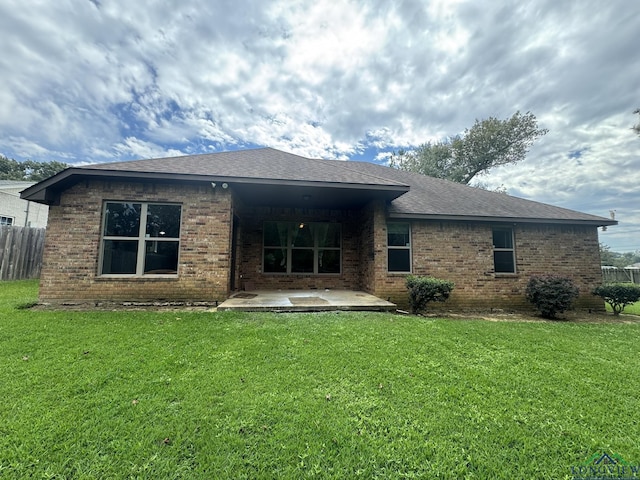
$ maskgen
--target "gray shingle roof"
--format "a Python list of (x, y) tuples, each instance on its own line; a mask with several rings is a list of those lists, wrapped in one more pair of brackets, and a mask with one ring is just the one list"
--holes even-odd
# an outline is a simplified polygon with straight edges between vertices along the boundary
[(311, 159), (270, 148), (257, 149), (187, 156), (90, 165), (83, 169), (153, 173), (168, 173), (192, 175), (213, 176), (223, 178), (301, 182), (313, 182), (360, 185), (395, 186), (408, 186), (384, 176), (380, 177), (373, 173), (345, 168), (346, 162)]
[(127, 177), (197, 181), (217, 179), (236, 183), (249, 188), (254, 184), (299, 188), (303, 186), (322, 189), (329, 188), (327, 196), (339, 190), (352, 189), (354, 196), (359, 189), (363, 196), (375, 191), (383, 191), (390, 202), (388, 212), (391, 218), (417, 218), (556, 223), (602, 225), (612, 225), (618, 222), (601, 217), (480, 189), (456, 183), (365, 162), (311, 159), (269, 148), (250, 150), (100, 164), (70, 168), (24, 191), (23, 198), (46, 203), (54, 189), (64, 188), (75, 178), (84, 176)]
[(392, 201), (389, 210), (389, 215), (393, 217), (433, 218), (479, 218), (521, 221), (566, 221), (566, 223), (581, 222), (594, 223), (600, 225), (611, 225), (617, 223), (606, 218), (507, 195), (488, 191), (453, 182), (395, 169), (365, 162), (348, 162), (349, 167), (356, 170), (380, 175), (384, 173), (390, 179), (408, 184), (412, 187), (409, 192)]

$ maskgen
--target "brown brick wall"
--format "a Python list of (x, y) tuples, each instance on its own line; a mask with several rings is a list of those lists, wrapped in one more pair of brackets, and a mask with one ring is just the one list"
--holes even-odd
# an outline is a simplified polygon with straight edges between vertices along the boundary
[[(212, 301), (226, 299), (231, 285), (231, 232), (233, 223), (237, 222), (236, 228), (234, 285), (236, 289), (316, 289), (332, 288), (364, 290), (407, 307), (405, 275), (387, 273), (386, 214), (383, 202), (372, 202), (359, 210), (322, 210), (291, 208), (236, 207), (229, 190), (212, 190), (209, 184), (153, 184), (126, 182), (88, 181), (75, 184), (61, 195), (59, 204), (50, 209), (41, 280), (40, 298), (42, 302), (156, 300)], [(493, 273), (492, 225), (486, 223), (414, 221), (412, 225), (413, 272), (454, 281), (456, 286), (449, 302), (432, 308), (532, 308), (524, 299), (524, 291), (530, 276), (550, 273), (572, 277), (581, 291), (578, 307), (602, 309), (604, 304), (588, 292), (601, 281), (597, 228), (591, 227), (520, 224), (514, 226), (517, 274), (501, 276)], [(143, 277), (111, 278), (97, 276), (102, 211), (104, 200), (158, 202), (179, 202), (182, 206), (181, 238), (178, 276), (174, 278)], [(338, 275), (289, 275), (266, 274), (262, 273), (263, 223), (267, 221), (337, 222), (342, 225), (342, 273)]]
[[(370, 238), (363, 239), (367, 246), (368, 250), (368, 264), (365, 268), (366, 277), (365, 275), (364, 289), (368, 292), (385, 299), (391, 299), (394, 295), (396, 289), (395, 282), (395, 278), (387, 273), (387, 249), (386, 210), (383, 202), (373, 202), (365, 208), (363, 217), (367, 226), (366, 233)], [(404, 282), (404, 276), (402, 278)]]
[[(516, 275), (494, 274), (493, 266), (492, 225), (484, 223), (414, 221), (412, 225), (412, 254), (413, 274), (426, 275), (453, 281), (456, 285), (451, 297), (445, 304), (430, 305), (429, 308), (457, 308), (466, 309), (481, 308), (532, 309), (524, 296), (527, 282), (531, 276), (550, 274), (571, 277), (581, 291), (576, 307), (600, 310), (604, 308), (602, 301), (590, 294), (591, 290), (602, 281), (600, 266), (597, 229), (593, 227), (522, 224), (514, 226), (516, 265)], [(408, 306), (404, 275), (386, 273), (386, 250), (376, 258), (377, 268), (385, 272), (377, 277), (376, 294), (388, 298), (403, 307)]]
[[(50, 208), (41, 279), (40, 302), (88, 301), (101, 300), (117, 301), (132, 300), (171, 300), (212, 301), (226, 299), (228, 292), (229, 278), (231, 211), (231, 197), (228, 191), (210, 189), (210, 185), (152, 184), (97, 181), (80, 182), (61, 194), (59, 204)], [(174, 278), (143, 277), (111, 278), (98, 276), (98, 263), (103, 205), (104, 200), (181, 203), (182, 215), (178, 276)]]
[[(360, 212), (348, 210), (325, 210), (270, 207), (246, 207), (239, 210), (238, 214), (242, 236), (241, 244), (238, 249), (238, 265), (240, 280), (239, 289), (350, 289), (357, 290), (361, 289), (360, 257)], [(323, 275), (301, 274), (292, 275), (263, 273), (263, 225), (265, 221), (322, 222), (331, 222), (340, 223), (342, 227), (342, 273), (338, 275)]]
[(376, 241), (375, 234), (376, 210), (382, 208), (382, 204), (372, 202), (364, 207), (360, 213), (360, 235), (359, 250), (360, 272), (360, 284), (362, 289), (373, 294), (375, 287), (375, 275)]

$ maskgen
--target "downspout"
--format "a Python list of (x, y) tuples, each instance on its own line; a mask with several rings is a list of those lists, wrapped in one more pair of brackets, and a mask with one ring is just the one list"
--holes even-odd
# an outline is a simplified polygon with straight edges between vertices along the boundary
[(31, 201), (29, 200), (27, 200), (27, 205), (25, 219), (24, 225), (25, 227), (29, 227), (29, 221), (28, 223), (29, 215), (30, 205)]

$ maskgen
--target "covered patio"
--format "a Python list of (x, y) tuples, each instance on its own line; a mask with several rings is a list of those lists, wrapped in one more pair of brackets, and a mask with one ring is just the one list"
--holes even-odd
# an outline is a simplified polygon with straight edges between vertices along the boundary
[(236, 293), (218, 306), (217, 311), (279, 311), (284, 312), (341, 311), (392, 311), (396, 309), (396, 305), (390, 302), (364, 292), (358, 291), (325, 289), (323, 290), (258, 290), (244, 291)]

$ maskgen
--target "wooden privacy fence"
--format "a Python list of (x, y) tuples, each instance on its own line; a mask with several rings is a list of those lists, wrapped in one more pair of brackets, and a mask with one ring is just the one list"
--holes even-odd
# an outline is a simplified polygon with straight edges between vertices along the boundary
[(10, 226), (0, 226), (0, 280), (12, 280), (36, 278), (40, 277), (45, 234), (45, 228), (37, 228)]
[(640, 284), (640, 268), (626, 268), (606, 267), (602, 267), (603, 283), (625, 283), (629, 282), (633, 283)]

